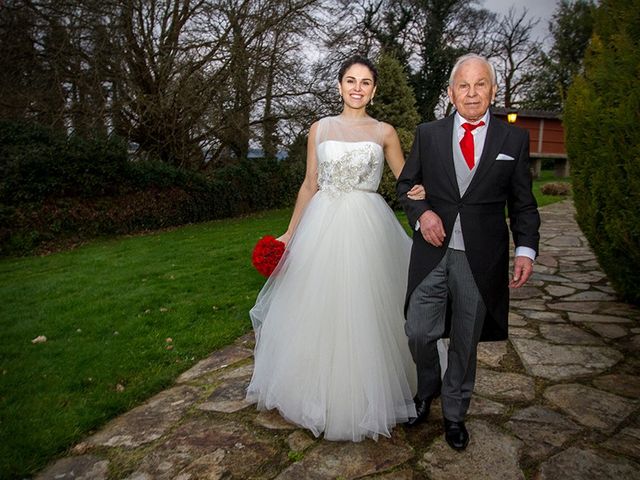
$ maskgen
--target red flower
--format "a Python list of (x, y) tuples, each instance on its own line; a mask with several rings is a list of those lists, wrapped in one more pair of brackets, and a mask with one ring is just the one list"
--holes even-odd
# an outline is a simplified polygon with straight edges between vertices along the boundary
[(269, 277), (275, 269), (283, 254), (285, 249), (285, 244), (271, 236), (265, 236), (257, 242), (252, 253), (252, 263), (258, 272), (264, 276)]

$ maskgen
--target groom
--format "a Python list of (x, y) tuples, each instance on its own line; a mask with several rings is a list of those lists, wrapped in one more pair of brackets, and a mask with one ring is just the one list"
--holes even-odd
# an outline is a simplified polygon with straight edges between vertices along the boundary
[[(455, 114), (441, 120), (419, 125), (410, 154), (397, 184), (397, 192), (414, 232), (405, 309), (406, 317), (405, 329), (418, 374), (418, 390), (415, 398), (417, 417), (409, 421), (409, 425), (417, 425), (428, 417), (432, 400), (441, 395), (446, 441), (453, 449), (462, 450), (468, 445), (469, 435), (464, 422), (474, 387), (478, 341), (484, 340), (505, 340), (507, 336), (509, 288), (519, 288), (529, 279), (538, 247), (540, 218), (531, 188), (528, 133), (494, 117), (489, 110), (497, 89), (495, 71), (485, 57), (469, 54), (458, 59), (452, 70), (447, 93), (456, 110)], [(450, 337), (447, 367), (442, 381), (436, 341), (444, 336)], [(428, 197), (423, 200), (409, 200), (406, 194), (414, 184), (422, 182)], [(509, 237), (504, 207), (516, 249), (512, 276), (509, 280)]]

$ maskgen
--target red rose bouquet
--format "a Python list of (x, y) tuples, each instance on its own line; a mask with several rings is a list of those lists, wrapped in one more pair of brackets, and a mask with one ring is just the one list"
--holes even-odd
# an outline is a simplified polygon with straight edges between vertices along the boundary
[(252, 253), (252, 263), (256, 270), (264, 276), (269, 277), (275, 269), (279, 262), (285, 250), (285, 244), (271, 236), (263, 236), (257, 243)]

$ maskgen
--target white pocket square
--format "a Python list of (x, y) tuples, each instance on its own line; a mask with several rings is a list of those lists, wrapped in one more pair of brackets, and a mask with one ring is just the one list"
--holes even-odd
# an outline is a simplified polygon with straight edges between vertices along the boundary
[(500, 153), (496, 158), (496, 160), (503, 161), (510, 161), (514, 160), (514, 157), (512, 157), (506, 154)]

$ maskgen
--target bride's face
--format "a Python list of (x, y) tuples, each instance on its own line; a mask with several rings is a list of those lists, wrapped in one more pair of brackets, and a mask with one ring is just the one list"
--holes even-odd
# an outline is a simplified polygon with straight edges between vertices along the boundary
[(364, 108), (368, 104), (375, 94), (376, 87), (374, 83), (373, 74), (366, 65), (359, 64), (355, 64), (348, 68), (339, 84), (339, 92), (346, 106), (356, 109)]

